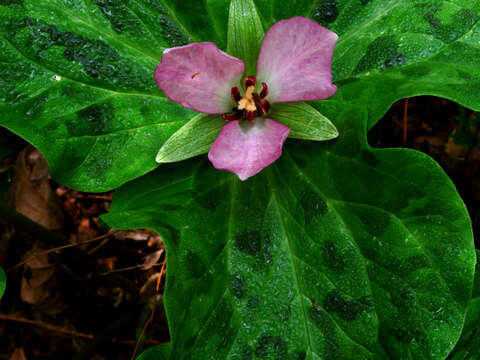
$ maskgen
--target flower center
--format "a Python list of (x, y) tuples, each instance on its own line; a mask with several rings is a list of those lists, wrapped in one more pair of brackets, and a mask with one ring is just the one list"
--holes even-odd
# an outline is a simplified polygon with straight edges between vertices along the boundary
[(221, 115), (227, 121), (246, 119), (253, 122), (256, 117), (267, 115), (270, 109), (270, 104), (265, 98), (268, 94), (268, 88), (266, 83), (262, 82), (262, 89), (259, 94), (255, 92), (255, 76), (249, 76), (244, 79), (245, 94), (242, 98), (238, 85), (231, 89), (231, 94), (232, 100), (238, 105), (233, 108), (231, 113)]

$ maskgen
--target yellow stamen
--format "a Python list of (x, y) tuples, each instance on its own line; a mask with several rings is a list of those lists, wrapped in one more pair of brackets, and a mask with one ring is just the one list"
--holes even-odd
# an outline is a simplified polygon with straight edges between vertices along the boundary
[(247, 87), (245, 95), (238, 103), (238, 109), (240, 110), (255, 111), (257, 110), (252, 95), (255, 89), (255, 88), (252, 84), (251, 86)]

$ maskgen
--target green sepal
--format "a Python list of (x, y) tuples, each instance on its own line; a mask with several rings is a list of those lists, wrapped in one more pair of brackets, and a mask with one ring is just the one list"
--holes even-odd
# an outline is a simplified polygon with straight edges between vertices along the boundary
[(252, 0), (232, 0), (230, 4), (228, 31), (228, 41), (227, 52), (231, 55), (243, 60), (245, 64), (245, 74), (254, 76), (256, 72), (257, 59), (264, 33), (261, 21), (256, 9), (255, 5)]
[(289, 137), (298, 139), (322, 141), (334, 139), (339, 135), (338, 131), (335, 126), (330, 120), (309, 104), (304, 102), (297, 102), (295, 103), (281, 103), (273, 105), (269, 117), (277, 121), (290, 127), (291, 131)]
[(218, 135), (225, 122), (220, 115), (200, 114), (194, 117), (170, 137), (160, 149), (156, 157), (156, 163), (163, 163), (176, 162), (207, 153)]

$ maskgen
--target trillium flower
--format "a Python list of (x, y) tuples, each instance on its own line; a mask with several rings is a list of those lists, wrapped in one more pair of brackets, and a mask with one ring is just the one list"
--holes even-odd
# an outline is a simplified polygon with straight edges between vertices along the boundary
[(332, 96), (338, 90), (332, 83), (331, 65), (334, 47), (338, 38), (336, 34), (320, 25), (314, 21), (304, 17), (295, 17), (277, 22), (268, 31), (263, 40), (258, 57), (256, 77), (250, 74), (244, 75), (245, 65), (242, 61), (218, 49), (214, 43), (208, 42), (194, 43), (165, 50), (162, 59), (155, 72), (155, 79), (159, 87), (169, 99), (186, 107), (205, 114), (221, 114), (227, 122), (223, 127), (210, 149), (208, 157), (215, 168), (234, 172), (242, 181), (256, 174), (281, 156), (283, 144), (290, 132), (290, 128), (268, 117), (272, 103), (320, 100)]

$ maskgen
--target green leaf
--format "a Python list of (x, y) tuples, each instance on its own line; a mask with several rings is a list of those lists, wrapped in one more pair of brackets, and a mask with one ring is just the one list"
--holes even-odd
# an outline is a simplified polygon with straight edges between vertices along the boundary
[(332, 101), (324, 101), (313, 105), (329, 118), (343, 120), (335, 123), (342, 136), (332, 142), (313, 142), (288, 140), (281, 159), (248, 181), (242, 183), (235, 175), (215, 170), (208, 161), (196, 159), (173, 165), (163, 165), (153, 173), (123, 186), (115, 194), (111, 210), (103, 218), (110, 226), (121, 229), (149, 228), (161, 233), (166, 244), (168, 264), (165, 301), (172, 342), (169, 359), (208, 359), (275, 358), (309, 359), (322, 358), (354, 359), (389, 358), (441, 359), (446, 357), (459, 337), (470, 298), (475, 261), (471, 225), (467, 212), (452, 183), (436, 163), (423, 153), (404, 149), (372, 149), (366, 142), (366, 117), (363, 109)]
[(152, 76), (164, 49), (196, 41), (214, 41), (222, 50), (227, 50), (227, 31), (229, 36), (228, 47), (234, 55), (245, 59), (249, 68), (254, 69), (262, 32), (278, 20), (299, 15), (311, 17), (339, 34), (340, 38), (334, 55), (333, 70), (335, 82), (339, 89), (335, 99), (367, 107), (370, 127), (384, 114), (391, 104), (399, 98), (430, 94), (449, 98), (473, 109), (480, 110), (480, 33), (479, 28), (480, 0), (458, 0), (427, 2), (423, 0), (291, 0), (282, 2), (270, 0), (212, 0), (205, 1), (165, 0), (105, 1), (96, 0), (20, 0), (0, 3), (0, 124), (32, 143), (47, 157), (54, 179), (73, 188), (91, 191), (105, 191), (147, 173), (156, 167), (155, 156), (164, 143), (196, 114), (167, 100), (156, 86)]
[(245, 64), (245, 74), (248, 76), (256, 74), (257, 59), (264, 33), (262, 25), (254, 4), (252, 0), (232, 0), (230, 4), (229, 20), (228, 25), (228, 43), (227, 50), (229, 54), (243, 60)]
[(171, 348), (170, 344), (162, 344), (157, 346), (148, 349), (141, 354), (137, 359), (138, 360), (167, 360), (168, 358), (168, 354), (170, 353), (171, 349)]
[(369, 128), (374, 125), (395, 101), (402, 98), (420, 95), (434, 95), (450, 99), (475, 110), (480, 110), (480, 2), (463, 0), (445, 1), (403, 0), (388, 1), (368, 0), (355, 1), (347, 0), (308, 1), (314, 6), (310, 16), (338, 34), (339, 41), (334, 53), (333, 68), (334, 80), (339, 89), (336, 99), (361, 104), (367, 107), (369, 114)]
[(156, 162), (161, 163), (176, 162), (207, 153), (218, 135), (225, 122), (220, 115), (214, 115), (198, 114), (170, 137), (163, 145), (160, 149), (156, 157)]
[(289, 137), (307, 140), (315, 140), (319, 141), (326, 140), (330, 140), (336, 138), (339, 134), (332, 122), (310, 105), (304, 102), (298, 102), (296, 103), (285, 103), (273, 104), (269, 117), (290, 127), (291, 131)]
[(6, 285), (6, 275), (3, 269), (0, 266), (0, 299), (1, 299), (5, 291)]
[(480, 265), (480, 251), (477, 249), (477, 262), (475, 274), (475, 279), (472, 299), (469, 305), (462, 334), (450, 356), (449, 359), (456, 360), (474, 360), (480, 358)]
[(26, 139), (39, 149), (47, 158), (53, 177), (60, 183), (83, 190), (100, 191), (111, 189), (156, 168), (155, 156), (162, 144), (196, 114), (165, 98), (153, 80), (153, 73), (165, 48), (182, 45), (192, 41), (216, 41), (221, 47), (226, 45), (226, 27), (219, 34), (213, 18), (222, 16), (228, 9), (228, 3), (219, 1), (191, 2), (188, 7), (181, 1), (138, 0), (129, 2), (117, 1), (98, 1), (23, 0), (0, 5), (0, 124)]

